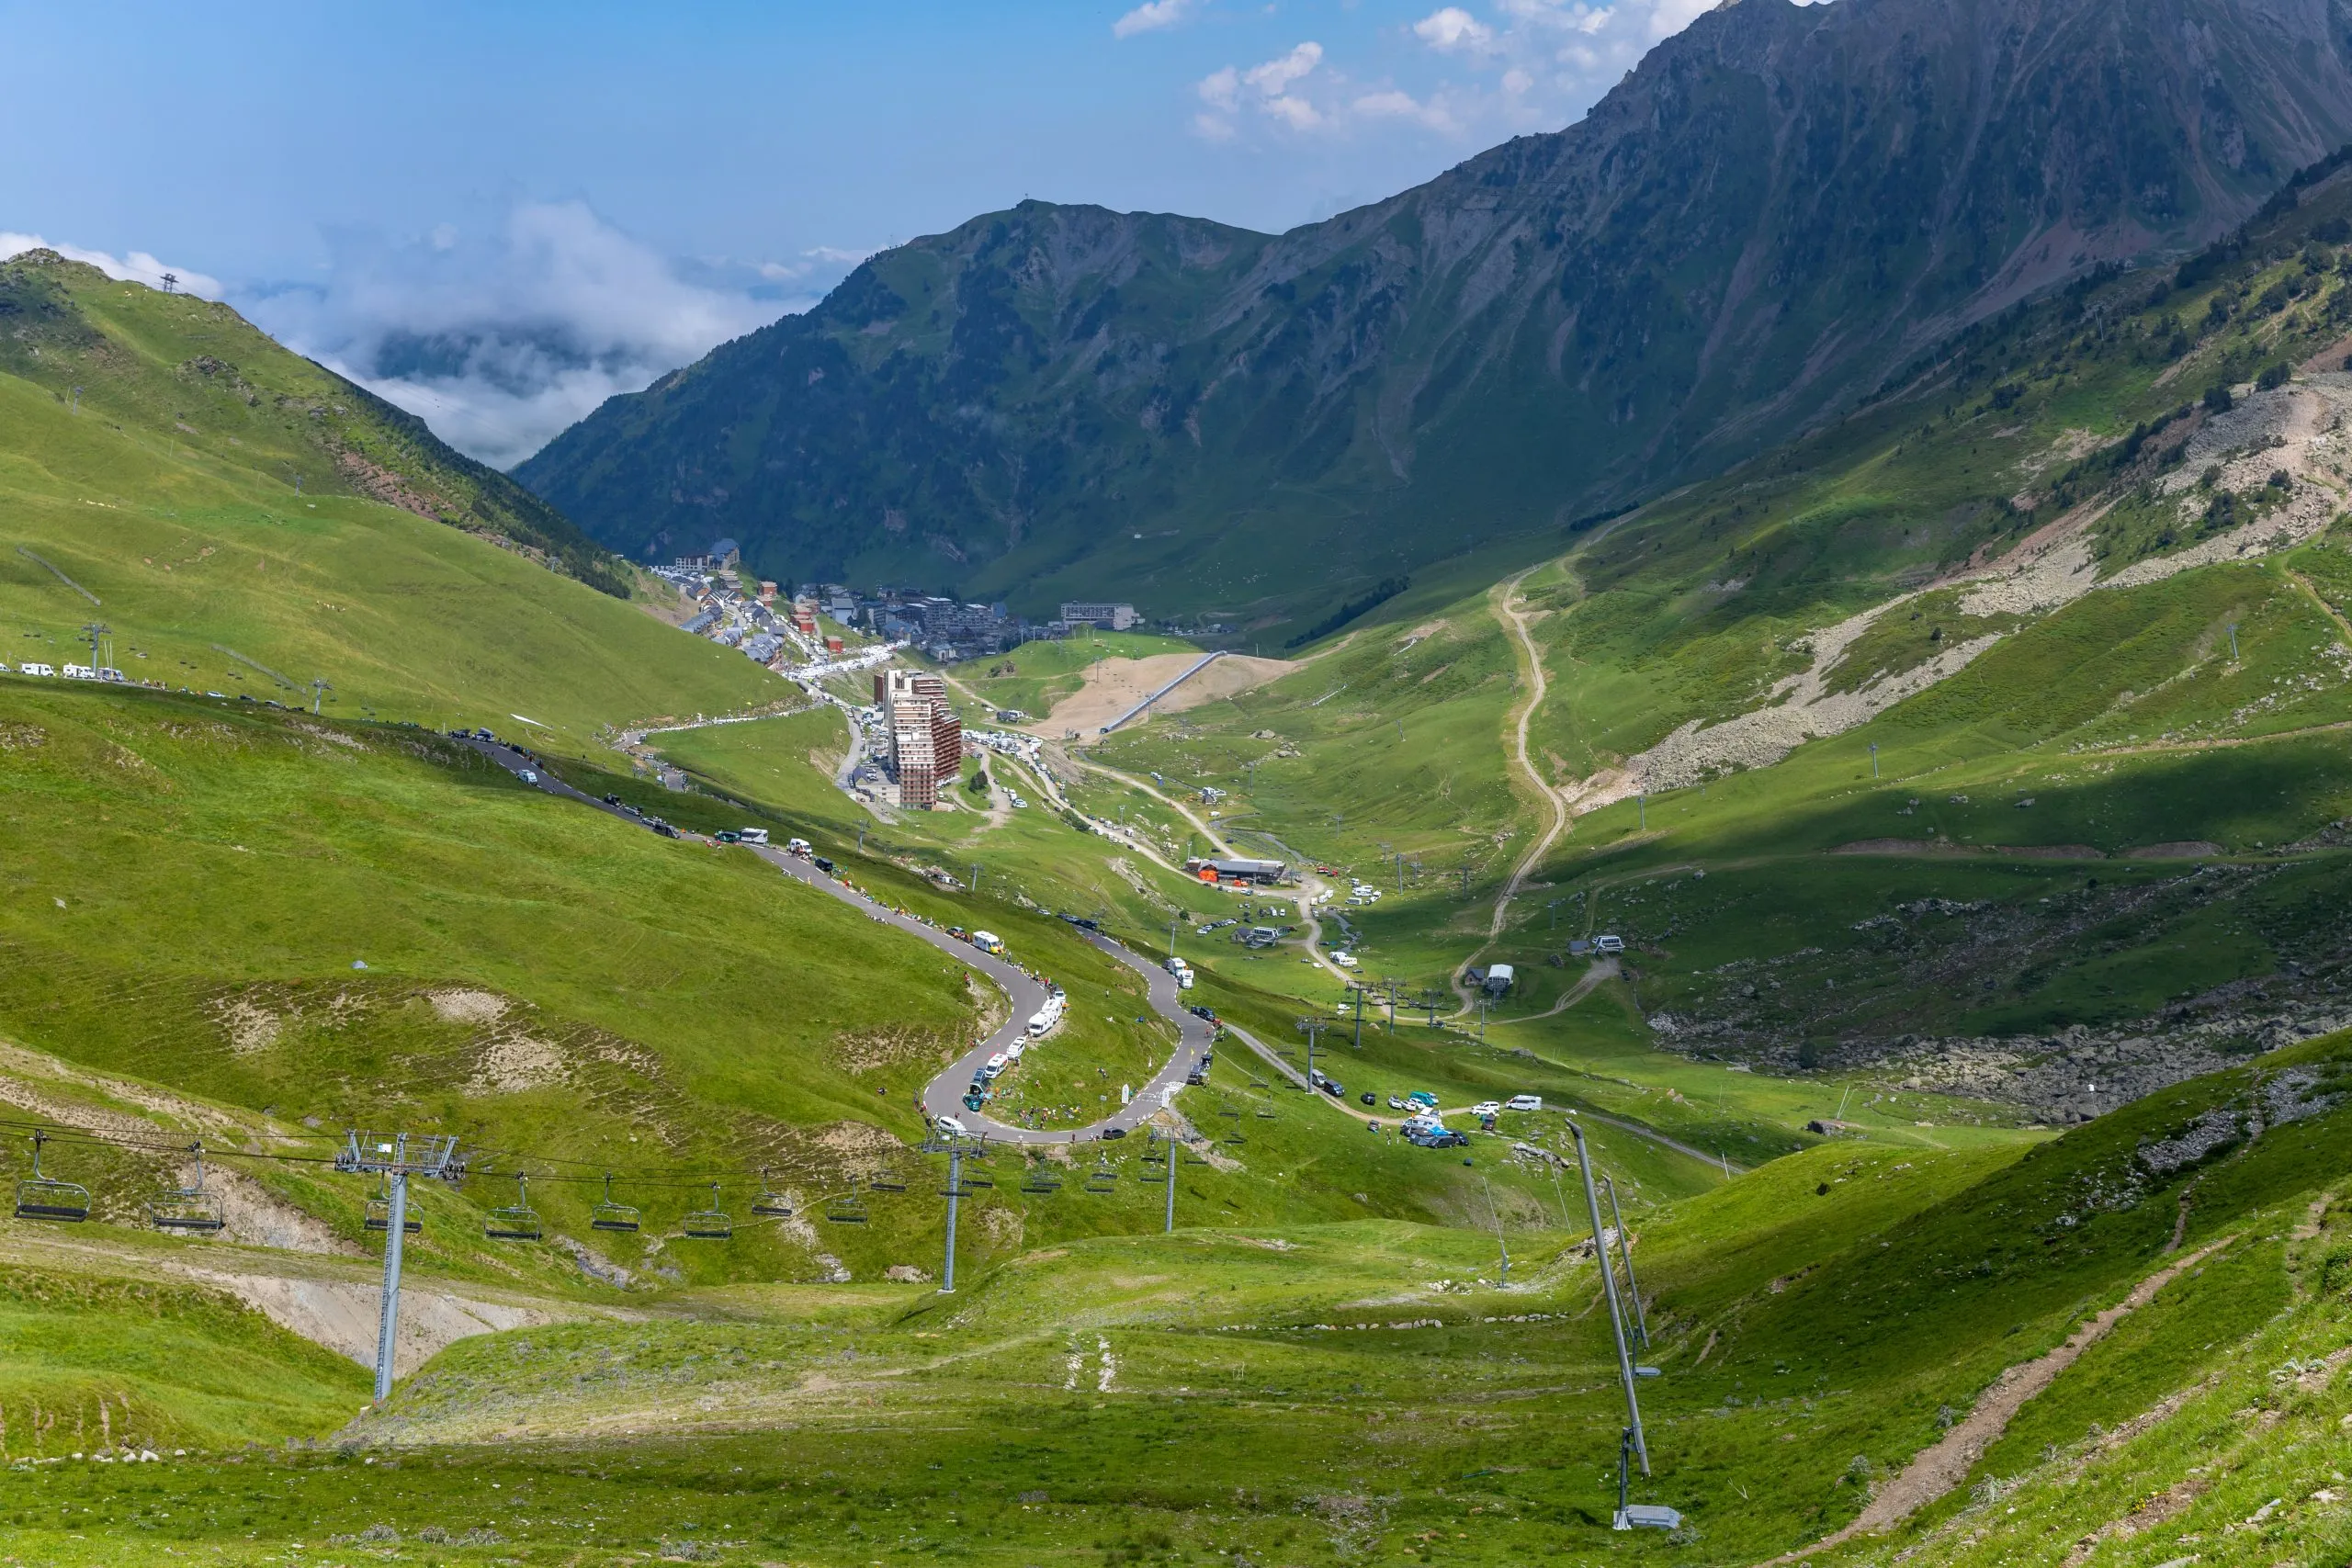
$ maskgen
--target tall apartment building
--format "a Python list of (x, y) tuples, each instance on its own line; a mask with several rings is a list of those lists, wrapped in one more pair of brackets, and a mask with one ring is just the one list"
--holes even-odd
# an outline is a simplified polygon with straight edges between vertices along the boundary
[(901, 670), (876, 671), (874, 680), (875, 695), (890, 741), (892, 771), (899, 784), (901, 806), (928, 808), (937, 802), (940, 788), (959, 777), (963, 754), (960, 722), (951, 707), (944, 680), (933, 673)]

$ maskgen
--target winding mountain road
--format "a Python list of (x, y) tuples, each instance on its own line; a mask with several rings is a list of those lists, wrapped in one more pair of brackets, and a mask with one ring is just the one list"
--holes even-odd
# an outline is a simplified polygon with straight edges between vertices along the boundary
[[(1212, 1048), (1212, 1030), (1206, 1022), (1184, 1010), (1176, 980), (1157, 964), (1098, 931), (1078, 930), (1080, 938), (1133, 969), (1145, 979), (1149, 1005), (1179, 1030), (1177, 1049), (1127, 1104), (1094, 1122), (1074, 1127), (1042, 1129), (1014, 1127), (963, 1107), (962, 1097), (974, 1076), (992, 1055), (1026, 1038), (1026, 1021), (1044, 1007), (1049, 992), (1046, 983), (1008, 959), (989, 954), (938, 928), (883, 904), (805, 859), (771, 845), (741, 845), (784, 874), (850, 905), (875, 920), (927, 942), (964, 966), (992, 980), (1012, 1004), (1005, 1022), (927, 1083), (920, 1097), (922, 1111), (934, 1122), (943, 1115), (954, 1115), (969, 1132), (999, 1145), (1038, 1146), (1098, 1140), (1108, 1130), (1132, 1131), (1165, 1104), (1170, 1091)], [(550, 775), (537, 760), (499, 741), (451, 737), (518, 776), (528, 771), (537, 789), (627, 820), (642, 821), (624, 808), (591, 796)], [(680, 833), (680, 838), (709, 843), (702, 835)], [(1039, 1048), (1050, 1049), (1050, 1034)]]

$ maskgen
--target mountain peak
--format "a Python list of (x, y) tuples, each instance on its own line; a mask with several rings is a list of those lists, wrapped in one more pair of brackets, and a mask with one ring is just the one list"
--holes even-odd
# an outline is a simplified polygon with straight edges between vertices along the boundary
[(1851, 406), (1925, 347), (2018, 299), (2104, 263), (2193, 248), (2244, 220), (2289, 173), (2352, 136), (2352, 66), (2317, 0), (1747, 0), (1719, 6), (1653, 51), (1576, 125), (1497, 145), (1410, 191), (1272, 238), (1194, 219), (1032, 201), (872, 258), (818, 309), (718, 350), (693, 374), (609, 403), (517, 471), (609, 544), (636, 553), (729, 533), (768, 576), (940, 578), (1035, 605), (1108, 591), (1159, 609), (1278, 616), (1439, 557), (1521, 536), (1532, 550), (1572, 520), (1717, 469)]

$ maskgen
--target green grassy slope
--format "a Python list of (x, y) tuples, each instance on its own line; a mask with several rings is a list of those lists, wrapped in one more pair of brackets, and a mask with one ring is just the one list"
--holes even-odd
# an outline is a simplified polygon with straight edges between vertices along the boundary
[[(699, 1319), (543, 1327), (460, 1342), (350, 1436), (391, 1446), (121, 1470), (68, 1465), (26, 1478), (9, 1540), (51, 1562), (125, 1562), (124, 1546), (69, 1537), (82, 1518), (232, 1563), (274, 1559), (292, 1540), (425, 1548), (452, 1562), (639, 1551), (709, 1562), (869, 1562), (876, 1551), (1007, 1562), (1159, 1562), (1240, 1554), (1295, 1562), (1758, 1562), (1838, 1528), (2012, 1365), (2036, 1357), (2162, 1265), (2187, 1193), (2185, 1250), (2215, 1249), (2028, 1403), (1962, 1486), (1885, 1540), (1831, 1561), (2003, 1562), (2101, 1530), (2177, 1556), (2276, 1495), (2262, 1543), (2306, 1561), (2331, 1540), (2327, 1437), (2352, 1404), (2326, 1353), (2341, 1337), (2346, 1049), (2340, 1039), (2273, 1055), (2022, 1155), (1918, 1154), (1853, 1145), (1821, 1148), (1636, 1221), (1655, 1359), (1666, 1374), (1641, 1386), (1657, 1473), (1642, 1492), (1685, 1513), (1674, 1538), (1610, 1533), (1618, 1403), (1594, 1269), (1556, 1228), (1514, 1227), (1508, 1288), (1491, 1236), (1385, 1222), (1254, 1225), (1068, 1241), (973, 1271), (956, 1298), (911, 1286), (839, 1292), (738, 1290), (694, 1297)], [(2182, 1131), (2222, 1115), (2236, 1129), (2200, 1156), (2175, 1154)]]
[[(1107, 759), (1235, 791), (1227, 821), (1246, 840), (1351, 870), (1386, 891), (1332, 934), (1413, 993), (1441, 985), (1475, 953), (1517, 965), (1522, 984), (1500, 1011), (1530, 1050), (1665, 1085), (1643, 1043), (1794, 1070), (1855, 1069), (1823, 1095), (1764, 1090), (1746, 1098), (1779, 1122), (1894, 1104), (1926, 1038), (2000, 1037), (2032, 1061), (1928, 1072), (1928, 1087), (2020, 1096), (2036, 1115), (2107, 1106), (2056, 1054), (2078, 1027), (2098, 1047), (2169, 1034), (2185, 1071), (2337, 1020), (2343, 829), (2352, 800), (2334, 728), (2349, 722), (2346, 543), (2341, 454), (2321, 440), (2285, 486), (2202, 478), (2215, 430), (2327, 430), (2352, 317), (2352, 186), (2324, 167), (2230, 240), (2174, 270), (2105, 273), (2009, 312), (1935, 352), (1899, 393), (1796, 445), (1575, 537), (1566, 556), (1526, 576), (1521, 596), (1550, 688), (1528, 723), (1530, 766), (1578, 798), (1578, 814), (1487, 940), (1496, 899), (1549, 812), (1509, 763), (1528, 685), (1501, 620), (1483, 599), (1399, 601), (1374, 613), (1307, 674), (1110, 742)], [(1804, 638), (2056, 527), (2076, 528), (2088, 571), (2152, 566), (2254, 518), (2312, 517), (2307, 542), (2022, 610), (1970, 613), (1958, 587), (1929, 591), (1874, 621), (1826, 672), (1830, 694), (1867, 691), (1973, 637), (1999, 636), (1973, 662), (1844, 732), (1634, 794), (1615, 771), (1678, 730), (1768, 708), (1811, 657)], [(1567, 945), (1603, 931), (1632, 942), (1626, 974), (1558, 1016), (1545, 1016), (1583, 968)], [(1970, 1109), (1918, 1107), (1940, 1130)], [(2116, 1073), (2127, 1097), (2163, 1074)]]
[[(496, 1277), (508, 1266), (473, 1233), (482, 1209), (509, 1199), (503, 1173), (527, 1169), (550, 1226), (579, 1236), (605, 1168), (647, 1211), (647, 1237), (589, 1237), (623, 1264), (688, 1281), (821, 1276), (835, 1256), (862, 1278), (899, 1263), (935, 1269), (943, 1207), (907, 1146), (921, 1135), (912, 1093), (977, 1034), (982, 1005), (960, 966), (738, 852), (678, 844), (521, 786), (471, 753), (415, 730), (319, 721), (174, 697), (0, 681), (0, 765), (11, 803), (1, 930), (0, 1032), (71, 1062), (312, 1128), (287, 1135), (322, 1151), (347, 1126), (387, 1122), (458, 1129), (482, 1153), (481, 1181), (421, 1201), (441, 1217), (416, 1247), (423, 1266)], [(1132, 974), (1015, 897), (946, 894), (898, 869), (879, 843), (869, 860), (843, 851), (861, 884), (947, 924), (988, 924), (1071, 993), (1070, 1019), (1020, 1075), (1021, 1095), (1091, 1119), (1159, 1066), (1173, 1042)], [(1464, 1213), (1474, 1171), (1371, 1137), (1317, 1099), (1301, 1096), (1261, 1119), (1186, 1205), (1251, 1220), (1374, 1213), (1422, 1219)], [(675, 1228), (714, 1179), (741, 1212), (768, 1166), (808, 1204), (890, 1165), (913, 1172), (908, 1199), (878, 1201), (873, 1224), (820, 1234), (805, 1224), (751, 1225), (729, 1248), (678, 1247)], [(975, 1260), (1029, 1241), (1150, 1224), (1133, 1148), (1114, 1151), (1121, 1181), (1108, 1201), (1028, 1202), (1012, 1168), (967, 1221)], [(350, 1226), (364, 1192), (263, 1169), (288, 1201)], [(1705, 1178), (1688, 1159), (1657, 1178), (1671, 1191)], [(1220, 1062), (1216, 1095), (1246, 1093), (1246, 1074)]]
[(635, 578), (526, 492), (444, 447), (412, 420), (272, 343), (222, 305), (108, 281), (94, 269), (28, 254), (0, 266), (0, 302), (12, 327), (0, 348), (0, 659), (88, 662), (80, 627), (96, 617), (112, 628), (115, 663), (132, 679), (309, 705), (313, 677), (333, 682), (325, 700), (338, 712), (519, 729), (517, 712), (553, 728), (542, 734), (582, 748), (603, 723), (773, 700), (778, 683), (731, 651), (680, 636), (624, 602)]

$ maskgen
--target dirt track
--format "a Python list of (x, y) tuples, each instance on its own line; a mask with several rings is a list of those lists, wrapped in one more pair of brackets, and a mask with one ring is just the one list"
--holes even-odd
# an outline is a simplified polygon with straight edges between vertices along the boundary
[(2040, 1357), (2007, 1369), (1978, 1399), (1971, 1411), (1939, 1441), (1917, 1454), (1905, 1470), (1875, 1495), (1856, 1520), (1820, 1540), (1770, 1561), (1772, 1564), (1793, 1563), (1863, 1534), (1883, 1531), (1961, 1485), (1986, 1448), (2003, 1433), (2015, 1415), (2126, 1316), (2148, 1303), (2169, 1281), (2236, 1239), (2221, 1239), (2148, 1275), (2120, 1302), (2082, 1324), (2064, 1343)]

